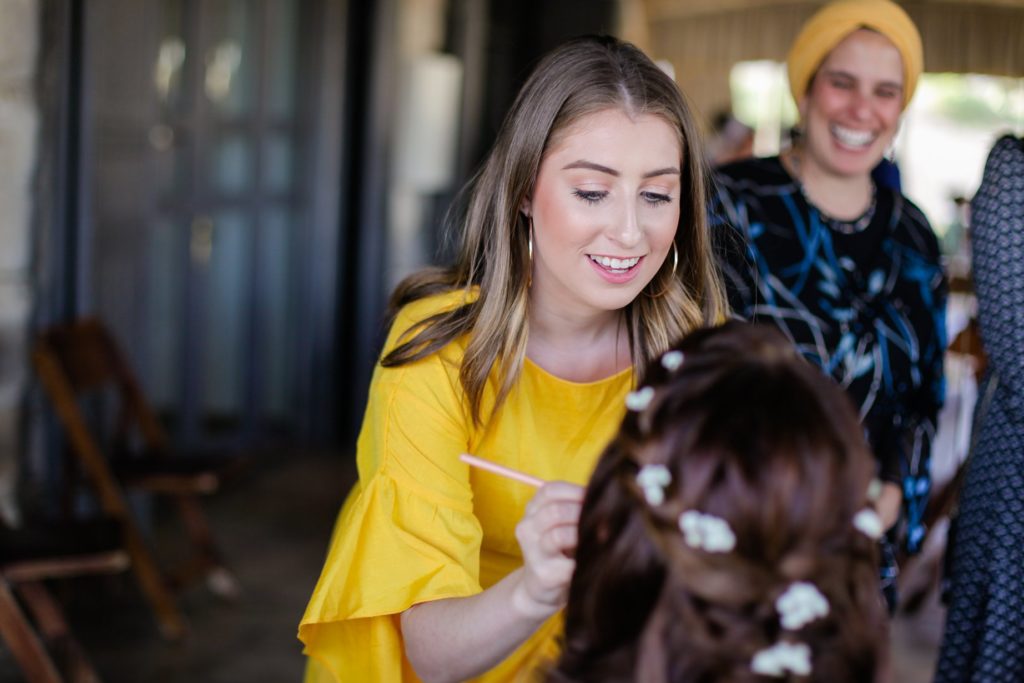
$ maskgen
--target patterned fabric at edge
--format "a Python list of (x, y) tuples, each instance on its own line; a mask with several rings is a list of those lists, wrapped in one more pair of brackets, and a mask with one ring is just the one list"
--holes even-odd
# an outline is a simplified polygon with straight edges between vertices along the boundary
[(980, 188), (972, 203), (972, 227), (973, 277), (978, 303), (979, 324), (988, 361), (986, 383), (997, 377), (994, 392), (986, 410), (979, 401), (975, 446), (968, 468), (951, 545), (947, 622), (936, 675), (936, 682), (1017, 683), (1024, 680), (1024, 355), (1024, 143), (1008, 135), (998, 141), (989, 156)]
[[(930, 450), (944, 393), (943, 363), (947, 285), (939, 262), (938, 243), (923, 213), (894, 189), (877, 188), (871, 217), (842, 223), (823, 216), (807, 199), (778, 157), (742, 161), (719, 169), (710, 219), (733, 310), (749, 320), (774, 324), (788, 336), (804, 356), (822, 368), (842, 385), (857, 407), (879, 465), (879, 477), (903, 486), (907, 548), (916, 551), (924, 535), (922, 516), (930, 490)], [(883, 546), (883, 587), (892, 602), (896, 568), (892, 548)]]

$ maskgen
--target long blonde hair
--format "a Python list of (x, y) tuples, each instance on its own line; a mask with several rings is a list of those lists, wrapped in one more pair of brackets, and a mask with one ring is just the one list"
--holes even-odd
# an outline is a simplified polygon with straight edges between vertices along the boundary
[(406, 278), (393, 293), (389, 306), (392, 317), (406, 304), (431, 295), (457, 289), (477, 292), (462, 306), (434, 315), (406, 332), (401, 342), (380, 361), (384, 367), (397, 366), (428, 356), (465, 334), (470, 334), (459, 375), (474, 421), (480, 423), (480, 407), (485, 384), (496, 362), (501, 382), (494, 408), (499, 407), (520, 374), (527, 344), (530, 264), (528, 221), (519, 209), (532, 192), (544, 153), (575, 123), (591, 113), (618, 108), (633, 116), (650, 113), (663, 119), (678, 133), (682, 151), (680, 222), (675, 237), (679, 265), (665, 264), (641, 294), (622, 310), (634, 368), (668, 347), (677, 337), (699, 326), (722, 321), (728, 308), (712, 254), (706, 219), (706, 169), (696, 121), (676, 84), (636, 47), (611, 37), (583, 37), (563, 44), (540, 62), (517, 95), (485, 163), (463, 191), (464, 207), (453, 220), (461, 240), (455, 264), (447, 268), (430, 268)]

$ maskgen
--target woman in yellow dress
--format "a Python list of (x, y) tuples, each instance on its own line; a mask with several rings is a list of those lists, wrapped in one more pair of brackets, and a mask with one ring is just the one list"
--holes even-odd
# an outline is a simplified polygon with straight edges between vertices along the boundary
[[(390, 303), (396, 315), (373, 381), (357, 449), (359, 479), (341, 511), (325, 565), (298, 631), (309, 659), (306, 681), (528, 681), (538, 666), (554, 658), (573, 561), (582, 489), (598, 456), (618, 426), (635, 383), (634, 371), (690, 329), (723, 320), (727, 308), (712, 258), (705, 217), (705, 171), (697, 125), (676, 84), (635, 47), (608, 37), (572, 40), (546, 56), (523, 86), (480, 173), (472, 181), (458, 227), (462, 245), (453, 267), (414, 274), (399, 286)], [(464, 465), (461, 453), (469, 453), (547, 480), (539, 489)]]

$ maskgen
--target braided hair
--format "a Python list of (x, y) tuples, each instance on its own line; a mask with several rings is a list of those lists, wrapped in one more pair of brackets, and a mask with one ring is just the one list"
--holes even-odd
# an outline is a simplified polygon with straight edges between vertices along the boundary
[[(618, 434), (601, 457), (588, 488), (580, 520), (575, 573), (570, 587), (562, 655), (548, 674), (548, 681), (642, 681), (646, 683), (699, 683), (779, 680), (845, 682), (875, 681), (884, 667), (887, 621), (877, 586), (876, 543), (852, 523), (867, 506), (874, 468), (857, 417), (844, 392), (800, 357), (778, 331), (731, 321), (719, 327), (697, 330), (648, 367)], [(828, 608), (787, 628), (780, 619), (779, 600), (791, 586), (810, 584)], [(751, 663), (774, 643), (804, 649), (810, 670), (786, 669), (768, 677)], [(720, 548), (693, 542), (682, 530), (685, 515), (716, 520), (730, 533)], [(655, 467), (665, 478), (651, 485), (640, 473)]]

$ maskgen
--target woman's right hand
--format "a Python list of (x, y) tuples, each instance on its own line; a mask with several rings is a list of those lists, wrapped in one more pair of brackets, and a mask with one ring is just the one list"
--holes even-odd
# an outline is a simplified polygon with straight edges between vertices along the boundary
[(578, 522), (584, 496), (584, 488), (567, 482), (555, 481), (544, 484), (527, 505), (524, 515), (516, 527), (516, 534), (524, 559), (524, 564), (518, 584), (513, 592), (513, 606), (526, 616), (545, 619), (566, 605), (569, 586), (575, 566), (573, 557), (577, 543)]

